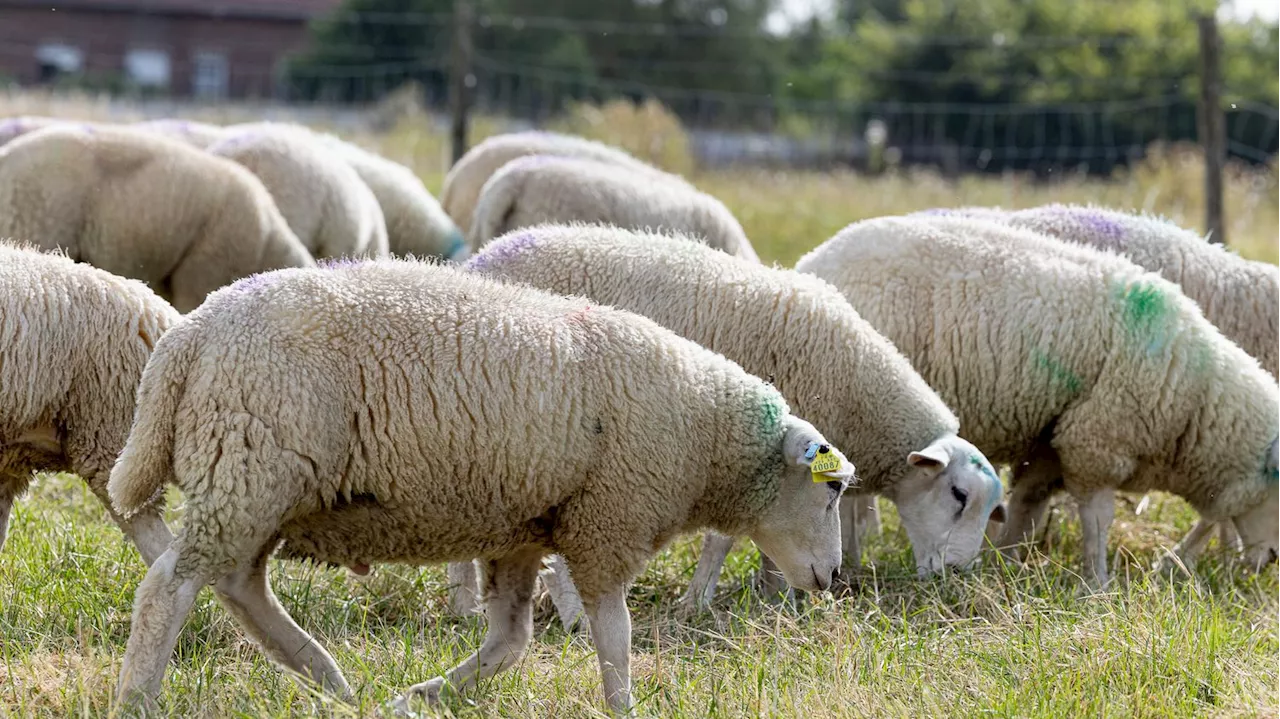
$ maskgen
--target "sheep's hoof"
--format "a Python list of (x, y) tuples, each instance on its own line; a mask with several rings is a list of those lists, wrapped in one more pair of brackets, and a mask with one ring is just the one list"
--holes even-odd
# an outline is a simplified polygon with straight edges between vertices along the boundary
[(416, 700), (420, 700), (430, 707), (434, 707), (440, 704), (442, 694), (446, 681), (444, 677), (438, 677), (410, 688), (407, 692), (390, 703), (389, 707), (395, 717), (415, 717), (426, 716), (421, 712), (415, 712), (410, 707)]

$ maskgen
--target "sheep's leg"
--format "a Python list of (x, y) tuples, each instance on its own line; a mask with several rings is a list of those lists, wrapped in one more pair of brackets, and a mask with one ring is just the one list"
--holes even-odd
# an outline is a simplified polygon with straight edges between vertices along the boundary
[(415, 697), (424, 697), (430, 703), (437, 703), (446, 684), (456, 692), (512, 666), (521, 659), (532, 636), (533, 623), (532, 600), (542, 556), (541, 548), (527, 548), (488, 563), (485, 575), (485, 610), (488, 626), (485, 638), (479, 650), (443, 676), (412, 686), (393, 705), (397, 712), (407, 712), (409, 702)]
[(446, 568), (449, 585), (448, 594), (448, 605), (451, 613), (455, 616), (468, 616), (478, 613), (480, 609), (479, 589), (475, 561), (449, 563)]
[(1233, 553), (1241, 551), (1242, 547), (1242, 541), (1235, 526), (1234, 520), (1229, 518), (1219, 521), (1219, 538), (1220, 548), (1227, 553)]
[(120, 519), (119, 524), (122, 530), (135, 546), (149, 567), (172, 543), (173, 535), (156, 510), (147, 510), (127, 519)]
[(715, 594), (716, 586), (723, 564), (735, 541), (734, 537), (726, 536), (713, 531), (709, 531), (704, 534), (701, 552), (693, 577), (681, 601), (685, 604), (694, 606), (698, 609), (704, 609), (709, 606)]
[(173, 653), (179, 633), (201, 588), (209, 582), (209, 577), (197, 575), (182, 577), (175, 570), (180, 557), (177, 546), (170, 546), (150, 567), (144, 579), (136, 591), (131, 626), (118, 684), (118, 696), (126, 703), (150, 700), (159, 694), (167, 662)]
[(0, 492), (0, 549), (2, 549), (7, 535), (7, 529), (10, 519), (12, 507), (15, 497), (12, 495)]
[[(858, 493), (850, 496), (849, 500), (853, 502), (852, 525), (857, 531), (858, 542), (865, 542), (869, 536), (878, 535), (881, 530), (881, 517), (875, 494), (866, 494)], [(842, 505), (848, 500), (842, 500)]]
[(761, 563), (759, 581), (759, 590), (762, 596), (769, 600), (779, 599), (785, 602), (793, 601), (795, 597), (794, 590), (787, 584), (784, 576), (776, 564), (768, 555), (761, 551)]
[(593, 637), (601, 672), (606, 701), (613, 712), (624, 714), (630, 713), (632, 709), (630, 686), (631, 621), (626, 602), (626, 587), (620, 587), (592, 601), (587, 599), (586, 607), (593, 629)]
[(292, 619), (271, 590), (267, 576), (268, 560), (275, 543), (272, 542), (248, 565), (219, 580), (215, 587), (216, 594), (224, 606), (270, 658), (285, 668), (346, 699), (351, 698), (351, 691), (340, 669), (329, 653)]
[(570, 630), (577, 626), (587, 625), (581, 598), (572, 580), (568, 565), (559, 554), (550, 556), (546, 563), (546, 569), (539, 573), (550, 594), (564, 628)]
[(1109, 530), (1114, 519), (1114, 491), (1108, 488), (1093, 492), (1078, 499), (1078, 510), (1082, 527), (1084, 560), (1086, 579), (1097, 589), (1104, 589), (1109, 581), (1107, 562), (1107, 551)]
[(1034, 449), (1015, 467), (1012, 479), (1013, 491), (1008, 504), (1007, 520), (996, 545), (1010, 560), (1019, 561), (1025, 556), (1026, 548), (1035, 541), (1036, 535), (1043, 527), (1047, 506), (1055, 491), (1062, 476), (1061, 464), (1053, 448), (1042, 445)]
[(1211, 538), (1216, 523), (1202, 518), (1187, 533), (1173, 549), (1171, 554), (1164, 557), (1157, 566), (1157, 572), (1168, 573), (1177, 568), (1179, 564), (1188, 569), (1193, 568), (1202, 552)]

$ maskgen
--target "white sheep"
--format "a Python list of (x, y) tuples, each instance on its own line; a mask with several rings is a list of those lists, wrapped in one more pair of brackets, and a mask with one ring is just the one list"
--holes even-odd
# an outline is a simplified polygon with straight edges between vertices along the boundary
[(389, 251), (400, 256), (436, 257), (457, 262), (469, 256), (462, 234), (412, 170), (331, 134), (318, 132), (297, 123), (259, 122), (231, 128), (268, 128), (296, 133), (321, 144), (350, 166), (370, 189), (382, 210), (388, 237)]
[(318, 133), (317, 138), (351, 166), (372, 191), (382, 209), (386, 222), (390, 251), (400, 256), (435, 257), (456, 262), (462, 261), (470, 254), (461, 232), (413, 171), (406, 167), (332, 135)]
[(229, 127), (227, 137), (207, 147), (208, 153), (235, 161), (255, 174), (263, 182), (301, 243), (317, 258), (334, 258), (350, 256), (386, 257), (389, 251), (386, 223), (381, 208), (372, 192), (353, 168), (308, 134), (274, 123), (256, 123)]
[[(959, 421), (898, 351), (855, 312), (836, 289), (815, 277), (735, 258), (684, 238), (605, 227), (547, 225), (515, 231), (491, 243), (464, 266), (470, 271), (559, 294), (578, 295), (642, 315), (740, 364), (747, 371), (770, 380), (796, 410), (843, 450), (859, 468), (858, 492), (882, 493), (897, 504), (921, 575), (968, 564), (979, 554), (988, 518), (1003, 519), (1001, 481), (979, 450), (958, 436)], [(701, 606), (709, 602), (732, 539), (709, 537), (686, 599)], [(856, 535), (845, 530), (845, 548), (854, 563), (860, 555)], [(849, 524), (856, 494), (842, 502), (843, 524)]]
[(759, 262), (740, 224), (728, 209), (715, 198), (683, 184), (665, 182), (621, 166), (578, 158), (538, 155), (518, 158), (506, 164), (486, 183), (478, 202), (467, 242), (474, 253), (487, 242), (514, 229), (548, 223), (598, 223), (629, 229), (657, 229), (676, 232), (733, 255)]
[[(992, 460), (1014, 465), (1014, 490), (1003, 542), (1029, 537), (1057, 478), (1078, 503), (1083, 531), (1085, 565), (1094, 584), (1107, 582), (1106, 537), (1114, 515), (1113, 491), (1165, 490), (1184, 497), (1206, 521), (1231, 520), (1246, 544), (1247, 559), (1256, 567), (1275, 557), (1277, 542), (1277, 435), (1280, 407), (1277, 384), (1254, 359), (1221, 334), (1172, 283), (1120, 257), (986, 220), (942, 216), (878, 219), (853, 224), (801, 259), (797, 266), (836, 285), (864, 317), (893, 341), (959, 416), (967, 436)], [(1202, 548), (1205, 532), (1189, 533), (1175, 551), (1189, 564)]]
[(634, 157), (619, 148), (574, 136), (542, 131), (527, 131), (502, 134), (488, 138), (469, 150), (447, 173), (441, 193), (441, 205), (465, 235), (469, 234), (473, 216), (485, 183), (500, 169), (510, 161), (529, 155), (550, 155), (582, 158), (623, 166), (640, 173), (676, 183), (685, 182), (679, 176), (665, 172)]
[(70, 257), (120, 275), (143, 280), (183, 313), (197, 307), (209, 292), (253, 273), (277, 268), (314, 266), (314, 262), (287, 225), (261, 182), (235, 163), (211, 156), (178, 142), (135, 131), (105, 127), (66, 125), (32, 132), (0, 148), (0, 235), (49, 249), (61, 248)]
[(826, 590), (840, 565), (839, 498), (854, 469), (810, 424), (792, 415), (780, 393), (735, 364), (637, 315), (420, 262), (392, 260), (258, 274), (218, 292), (161, 340), (140, 381), (136, 422), (108, 483), (112, 502), (125, 514), (150, 502), (170, 480), (185, 493), (185, 520), (176, 538), (136, 591), (132, 628), (120, 676), (120, 696), (130, 701), (156, 694), (183, 622), (200, 588), (211, 582), (240, 623), (276, 662), (342, 695), (351, 689), (329, 654), (290, 619), (268, 588), (267, 559), (283, 540), (281, 554), (367, 570), (372, 563), (486, 560), (488, 633), (480, 650), (445, 675), (411, 688), (399, 705), (416, 695), (435, 701), (445, 683), (460, 689), (519, 661), (531, 636), (533, 587), (543, 555), (558, 553), (568, 561), (590, 616), (608, 704), (628, 711), (630, 626), (625, 589), (652, 555), (679, 534), (705, 527), (749, 536), (777, 561), (789, 582), (804, 590)]
[(154, 133), (187, 143), (200, 149), (205, 149), (229, 136), (230, 132), (227, 128), (221, 126), (179, 118), (164, 118), (150, 120), (134, 123), (131, 127), (141, 131)]
[(181, 318), (173, 308), (140, 282), (125, 279), (59, 255), (0, 241), (0, 531), (0, 547), (4, 543), (12, 502), (25, 491), (37, 471), (68, 471), (81, 476), (149, 564), (163, 552), (172, 538), (155, 505), (146, 504), (126, 520), (113, 511), (107, 493), (108, 474), (129, 433), (134, 411), (136, 389), (148, 357), (159, 338)]

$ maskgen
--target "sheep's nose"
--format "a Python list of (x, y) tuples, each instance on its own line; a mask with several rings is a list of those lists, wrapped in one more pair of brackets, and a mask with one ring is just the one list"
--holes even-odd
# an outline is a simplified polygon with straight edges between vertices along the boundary
[(1267, 560), (1266, 564), (1270, 564), (1277, 561), (1277, 548), (1270, 548), (1268, 551), (1269, 555), (1269, 559)]

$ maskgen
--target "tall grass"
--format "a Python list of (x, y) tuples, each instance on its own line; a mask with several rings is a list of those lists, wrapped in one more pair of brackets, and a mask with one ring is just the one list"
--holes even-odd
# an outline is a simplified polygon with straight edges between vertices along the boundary
[[(632, 588), (635, 690), (642, 714), (679, 717), (798, 716), (1115, 717), (1276, 716), (1280, 614), (1276, 567), (1254, 576), (1210, 555), (1195, 578), (1161, 579), (1146, 572), (1195, 521), (1184, 502), (1157, 493), (1148, 505), (1121, 500), (1111, 540), (1115, 585), (1108, 594), (1087, 597), (1079, 590), (1079, 532), (1072, 510), (1055, 509), (1047, 543), (1026, 565), (1009, 566), (990, 553), (976, 572), (927, 581), (915, 578), (907, 541), (888, 502), (885, 532), (872, 541), (854, 587), (836, 596), (813, 597), (793, 608), (762, 603), (748, 587), (755, 554), (744, 546), (730, 556), (713, 610), (690, 616), (675, 602), (692, 574), (698, 544), (685, 538), (658, 556)], [(291, 614), (334, 654), (359, 696), (351, 708), (316, 695), (272, 667), (205, 591), (185, 625), (166, 681), (160, 713), (175, 717), (370, 716), (398, 692), (451, 666), (479, 643), (482, 621), (449, 619), (444, 612), (445, 580), (441, 569), (380, 566), (366, 579), (340, 571), (275, 561), (272, 584)], [(129, 628), (132, 593), (145, 572), (140, 560), (80, 481), (67, 475), (46, 475), (18, 505), (0, 561), (0, 716), (107, 716)], [(724, 200), (742, 221), (763, 257), (787, 264), (849, 222), (877, 215), (972, 204), (1024, 207), (1053, 201), (1086, 202), (1159, 212), (1194, 228), (1201, 213), (1199, 165), (1186, 148), (1156, 148), (1145, 163), (1105, 181), (1077, 175), (1042, 184), (1020, 176), (966, 177), (952, 183), (926, 171), (904, 171), (873, 178), (855, 174), (750, 170), (690, 172), (693, 182)], [(584, 637), (564, 634), (543, 600), (532, 650), (518, 667), (445, 704), (444, 714), (511, 717), (598, 716), (603, 708), (594, 654)], [(1245, 255), (1275, 261), (1277, 230), (1275, 165), (1262, 170), (1233, 169), (1227, 183), (1231, 243)], [(386, 122), (387, 130), (342, 133), (415, 168), (433, 189), (440, 188), (447, 146), (427, 117), (411, 112)], [(0, 116), (25, 112), (100, 119), (121, 117), (122, 109), (108, 104), (37, 96), (0, 97)], [(567, 125), (606, 140), (611, 131), (643, 137), (645, 116), (614, 108), (611, 122), (565, 119)], [(252, 120), (254, 109), (234, 108), (194, 116), (217, 121)], [(171, 523), (181, 522), (180, 496), (170, 491)], [(498, 130), (497, 122), (477, 122), (477, 137)]]

